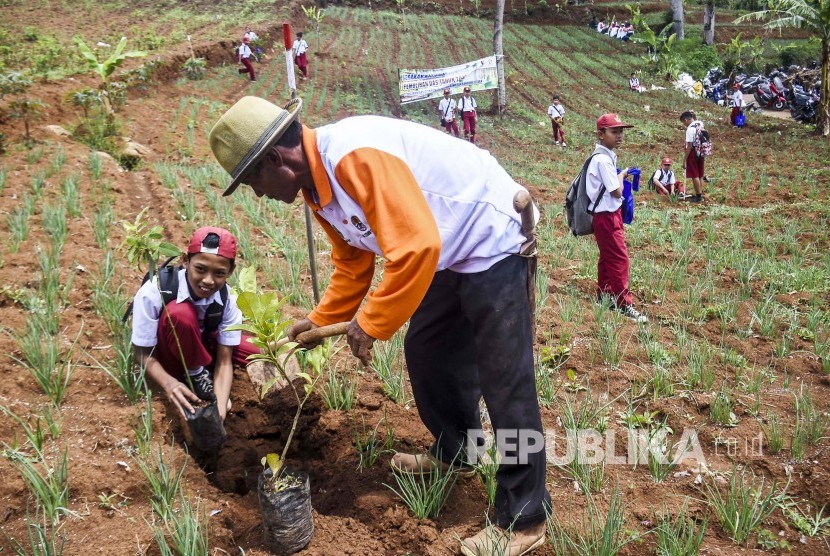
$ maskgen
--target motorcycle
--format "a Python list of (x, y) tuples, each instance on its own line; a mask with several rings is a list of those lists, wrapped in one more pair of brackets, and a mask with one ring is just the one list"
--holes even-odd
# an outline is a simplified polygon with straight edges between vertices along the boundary
[(820, 96), (817, 90), (810, 90), (800, 86), (793, 86), (793, 99), (790, 105), (790, 110), (792, 118), (797, 121), (807, 123), (814, 123), (817, 116)]
[[(759, 106), (777, 111), (781, 111), (785, 109), (788, 103), (784, 94), (785, 88), (779, 77), (776, 76), (773, 80), (765, 80), (759, 84), (754, 94), (754, 97)], [(774, 81), (778, 81), (777, 85)]]
[(754, 94), (759, 84), (764, 81), (765, 77), (759, 74), (748, 76), (740, 74), (735, 77), (735, 82), (740, 83), (741, 91), (746, 94)]

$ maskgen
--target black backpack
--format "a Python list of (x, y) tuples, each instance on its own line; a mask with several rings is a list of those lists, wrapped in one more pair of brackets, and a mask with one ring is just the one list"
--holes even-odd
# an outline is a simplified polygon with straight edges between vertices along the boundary
[(587, 192), (587, 170), (591, 160), (599, 153), (595, 151), (585, 162), (582, 169), (572, 182), (566, 195), (565, 206), (565, 212), (569, 228), (574, 237), (593, 234), (593, 218), (594, 210), (605, 192), (605, 185), (601, 186), (596, 200), (591, 200)]
[[(170, 265), (175, 256), (166, 260), (157, 270), (159, 288), (164, 306), (176, 299), (179, 287), (178, 273), (183, 267), (179, 265)], [(215, 301), (207, 307), (203, 323), (203, 335), (207, 336), (217, 330), (222, 321), (229, 295), (227, 283), (220, 291), (221, 304)], [(125, 322), (133, 312), (134, 302), (131, 301), (121, 321)], [(151, 279), (149, 271), (142, 279), (142, 285)]]

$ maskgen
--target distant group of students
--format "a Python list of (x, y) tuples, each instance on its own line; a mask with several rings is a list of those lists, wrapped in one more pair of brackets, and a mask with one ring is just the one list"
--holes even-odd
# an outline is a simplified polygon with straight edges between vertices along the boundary
[(460, 137), (459, 127), (456, 121), (456, 112), (461, 116), (463, 128), (464, 137), (472, 143), (475, 143), (477, 116), (477, 104), (475, 99), (471, 95), (471, 87), (465, 86), (461, 97), (457, 100), (450, 97), (451, 92), (450, 89), (444, 89), (443, 94), (444, 98), (440, 101), (437, 109), (440, 115), (440, 120), (441, 126), (445, 129), (448, 134), (452, 134), (456, 137)]
[(635, 31), (634, 25), (627, 21), (623, 23), (619, 23), (614, 19), (610, 24), (606, 24), (604, 20), (600, 20), (595, 27), (596, 31), (602, 34), (608, 34), (610, 37), (619, 39), (624, 41), (628, 41)]
[[(255, 56), (258, 61), (260, 61), (262, 50), (257, 44), (259, 37), (248, 25), (242, 38), (242, 42), (237, 51), (238, 62), (244, 67), (238, 69), (239, 74), (248, 74), (250, 77), (250, 81), (256, 81), (256, 77), (254, 68), (251, 62), (251, 58)], [(294, 63), (299, 67), (301, 79), (306, 79), (308, 75), (308, 62), (307, 58), (308, 44), (303, 38), (303, 32), (298, 32), (292, 48)], [(253, 46), (256, 50), (251, 50)]]

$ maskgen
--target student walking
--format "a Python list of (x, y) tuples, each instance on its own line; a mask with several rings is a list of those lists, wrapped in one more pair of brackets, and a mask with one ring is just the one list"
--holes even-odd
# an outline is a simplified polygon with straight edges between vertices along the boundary
[(737, 116), (741, 113), (744, 106), (744, 101), (740, 83), (735, 83), (733, 86), (733, 92), (731, 100), (732, 108), (730, 116), (730, 121), (733, 126), (737, 127)]
[(477, 115), (476, 111), (477, 107), (477, 103), (471, 95), (471, 90), (469, 86), (465, 86), (463, 90), (463, 94), (458, 103), (458, 106), (461, 111), (465, 138), (468, 138), (471, 143), (475, 143)]
[(296, 39), (292, 46), (294, 61), (300, 70), (302, 79), (306, 79), (308, 76), (308, 63), (307, 59), (308, 43), (303, 38), (303, 32), (298, 32), (296, 35)]
[(459, 137), (459, 130), (458, 125), (455, 119), (455, 112), (457, 108), (457, 104), (455, 100), (450, 97), (450, 90), (448, 89), (443, 90), (444, 98), (439, 102), (438, 109), (443, 127), (446, 129), (447, 133), (452, 133), (455, 137)]
[(548, 114), (551, 120), (553, 134), (554, 144), (566, 147), (565, 139), (564, 122), (565, 109), (561, 102), (560, 96), (558, 94), (553, 96), (553, 100), (548, 109)]
[(242, 38), (242, 43), (238, 50), (238, 61), (246, 67), (238, 69), (239, 74), (249, 73), (251, 81), (256, 81), (254, 69), (250, 60), (252, 53), (250, 46), (250, 40), (247, 36)]
[(617, 156), (614, 150), (622, 144), (624, 129), (633, 127), (622, 122), (616, 114), (610, 113), (602, 116), (597, 120), (597, 132), (598, 143), (587, 169), (586, 190), (590, 199), (594, 200), (593, 230), (599, 250), (597, 276), (598, 284), (597, 295), (600, 302), (605, 296), (610, 297), (611, 308), (618, 311), (624, 316), (638, 323), (648, 322), (648, 318), (634, 308), (629, 287), (630, 264), (622, 217), (622, 204), (623, 182), (628, 175), (628, 167), (617, 175)]
[(703, 201), (703, 184), (705, 173), (705, 158), (699, 155), (695, 147), (696, 138), (699, 131), (704, 129), (703, 122), (697, 120), (694, 111), (685, 111), (680, 116), (680, 121), (686, 126), (684, 149), (684, 161), (685, 177), (692, 182), (695, 194), (691, 196), (687, 196), (687, 200), (697, 204)]

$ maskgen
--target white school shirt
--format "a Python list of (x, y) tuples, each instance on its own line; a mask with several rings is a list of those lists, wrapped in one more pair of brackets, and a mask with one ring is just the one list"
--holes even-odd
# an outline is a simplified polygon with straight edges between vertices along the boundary
[(610, 37), (616, 38), (618, 34), (620, 27), (618, 26), (612, 26), (610, 31), (609, 34)]
[(456, 101), (451, 98), (443, 98), (439, 103), (438, 108), (441, 113), (441, 117), (445, 120), (450, 121), (454, 120), (454, 112), (457, 108)]
[(652, 179), (656, 178), (663, 186), (669, 185), (673, 185), (676, 183), (676, 179), (672, 170), (670, 169), (666, 172), (664, 172), (662, 166), (654, 172)]
[(739, 89), (735, 89), (732, 95), (733, 106), (738, 108), (742, 108), (744, 104), (743, 99), (743, 92)]
[(560, 105), (551, 104), (548, 109), (548, 116), (552, 119), (559, 117), (564, 117), (565, 113), (565, 109), (563, 105), (559, 104)]
[(294, 41), (292, 48), (295, 56), (298, 56), (305, 53), (308, 49), (308, 43), (303, 39), (299, 39)]
[(704, 130), (703, 122), (695, 120), (687, 127), (685, 134), (685, 142), (689, 144), (694, 144), (696, 133), (697, 127), (699, 126)]
[(250, 48), (247, 44), (243, 43), (239, 48), (239, 54), (241, 58), (246, 59), (244, 58), (249, 58), (252, 54), (252, 52)]
[[(131, 342), (135, 345), (141, 347), (153, 347), (157, 345), (159, 320), (163, 307), (163, 303), (158, 284), (158, 275), (153, 280), (149, 280), (140, 287), (134, 299)], [(242, 315), (236, 303), (236, 297), (231, 293), (228, 297), (228, 302), (218, 329), (217, 343), (226, 346), (238, 346), (241, 342), (241, 331), (227, 331), (228, 327), (242, 322)], [(200, 329), (204, 330), (204, 319), (207, 307), (215, 301), (222, 305), (221, 294), (218, 290), (208, 298), (204, 299), (191, 297), (186, 276), (186, 269), (180, 269), (178, 277), (178, 291), (176, 299), (169, 303), (175, 303), (192, 302), (196, 308)]]
[(601, 186), (605, 184), (605, 191), (596, 204), (591, 203), (595, 212), (616, 212), (622, 206), (622, 197), (616, 198), (610, 193), (622, 187), (616, 171), (617, 153), (598, 143), (595, 150), (600, 152), (592, 159), (587, 169), (586, 190), (590, 199), (595, 202)]
[(259, 38), (257, 34), (253, 31), (248, 31), (250, 32), (246, 32), (243, 36), (248, 38), (248, 39), (252, 41), (256, 41)]
[(463, 112), (473, 112), (476, 110), (477, 106), (475, 99), (471, 96), (468, 98), (462, 95), (458, 101), (458, 105), (459, 109)]

